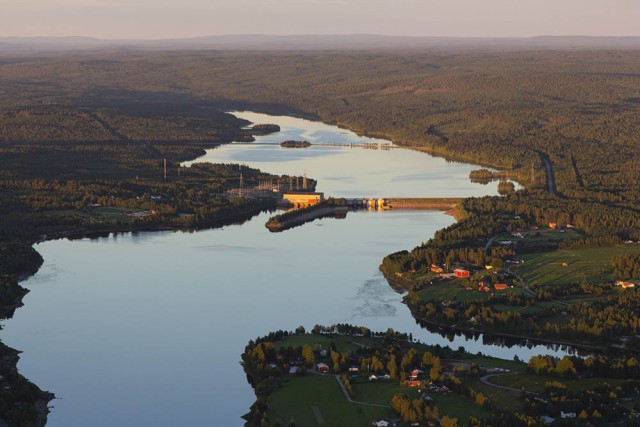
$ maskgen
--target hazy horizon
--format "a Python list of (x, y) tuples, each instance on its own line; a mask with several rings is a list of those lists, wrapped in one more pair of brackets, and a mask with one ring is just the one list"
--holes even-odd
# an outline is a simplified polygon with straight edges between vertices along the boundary
[(3, 12), (0, 16), (0, 37), (90, 37), (102, 39), (169, 39), (227, 35), (358, 35), (363, 34), (420, 37), (500, 38), (525, 38), (539, 36), (572, 36), (627, 37), (640, 36), (637, 18), (640, 14), (640, 3), (635, 0), (618, 0), (607, 2), (600, 0), (546, 0), (519, 2), (508, 0), (448, 0), (212, 0), (66, 0), (23, 0), (19, 2), (0, 0)]
[(609, 38), (614, 39), (635, 39), (640, 38), (640, 35), (636, 36), (587, 35), (583, 34), (538, 34), (530, 36), (433, 36), (407, 35), (398, 35), (379, 33), (301, 33), (279, 34), (255, 33), (225, 33), (221, 34), (204, 34), (191, 36), (177, 37), (100, 37), (80, 34), (70, 35), (41, 36), (35, 35), (11, 36), (0, 35), (0, 39), (8, 40), (9, 39), (91, 39), (99, 41), (130, 42), (138, 41), (142, 42), (184, 40), (215, 38), (223, 38), (227, 37), (232, 38), (249, 38), (272, 37), (276, 38), (299, 37), (369, 37), (392, 38), (425, 39), (495, 40), (527, 40), (539, 38), (554, 38), (561, 39), (566, 38), (605, 39)]

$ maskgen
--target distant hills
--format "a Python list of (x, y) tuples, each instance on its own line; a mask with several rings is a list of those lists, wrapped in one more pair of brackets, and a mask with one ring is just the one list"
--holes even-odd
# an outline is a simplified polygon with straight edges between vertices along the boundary
[(414, 37), (356, 34), (354, 35), (291, 35), (285, 36), (263, 35), (224, 35), (177, 39), (145, 40), (133, 40), (100, 39), (88, 37), (0, 37), (0, 52), (38, 52), (49, 51), (134, 49), (139, 50), (381, 50), (414, 49), (465, 48), (490, 49), (640, 49), (640, 37), (545, 36), (526, 38), (467, 38), (445, 37)]

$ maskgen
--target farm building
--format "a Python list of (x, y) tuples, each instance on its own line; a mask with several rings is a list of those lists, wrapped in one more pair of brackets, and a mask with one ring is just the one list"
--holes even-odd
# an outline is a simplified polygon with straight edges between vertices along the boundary
[(615, 282), (616, 286), (620, 286), (625, 289), (628, 288), (634, 288), (635, 286), (635, 284), (631, 282), (627, 282), (619, 280)]
[(432, 264), (431, 267), (431, 272), (436, 273), (442, 273), (444, 272), (444, 268), (441, 266), (434, 264)]
[(470, 277), (470, 273), (468, 270), (460, 268), (458, 268), (454, 270), (455, 277), (460, 278), (466, 278)]

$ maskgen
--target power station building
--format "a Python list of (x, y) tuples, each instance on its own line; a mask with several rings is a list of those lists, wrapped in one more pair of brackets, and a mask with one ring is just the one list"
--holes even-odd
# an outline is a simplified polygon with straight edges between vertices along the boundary
[(314, 205), (324, 200), (324, 193), (320, 192), (302, 192), (300, 193), (285, 193), (283, 196), (283, 200), (285, 200), (291, 204), (295, 207), (302, 207), (307, 206)]

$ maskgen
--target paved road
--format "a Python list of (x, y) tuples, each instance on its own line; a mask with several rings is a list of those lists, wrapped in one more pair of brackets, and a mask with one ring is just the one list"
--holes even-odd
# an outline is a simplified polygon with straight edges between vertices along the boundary
[(492, 237), (488, 240), (488, 241), (484, 247), (484, 250), (485, 252), (488, 251), (489, 248), (495, 239), (501, 235), (496, 235)]
[(352, 399), (341, 380), (340, 379), (340, 375), (334, 375), (321, 373), (317, 371), (315, 367), (306, 371), (310, 373), (317, 375), (329, 375), (334, 376), (336, 380), (345, 397), (346, 400), (350, 403), (363, 405), (375, 407), (387, 408), (391, 408), (391, 406), (358, 401)]
[(335, 375), (336, 380), (338, 383), (344, 395), (348, 402), (356, 404), (358, 404), (375, 407), (387, 408), (391, 408), (391, 406), (387, 405), (383, 405), (364, 402), (356, 401), (351, 398), (344, 385), (340, 379), (340, 375)]
[[(511, 372), (513, 373), (492, 374), (481, 377), (480, 380), (483, 384), (493, 387), (505, 390), (516, 392), (522, 392), (522, 390), (520, 389), (509, 387), (499, 385), (489, 382), (489, 378), (502, 375), (517, 375), (519, 372)], [(525, 393), (532, 395), (539, 395), (539, 393), (525, 391)]]
[[(520, 282), (523, 289), (523, 290), (532, 295), (535, 296), (536, 294), (526, 283), (522, 277), (516, 273), (508, 269), (506, 270)], [(559, 305), (569, 306), (570, 304), (566, 302), (554, 299), (549, 300), (555, 303), (561, 304)]]
[(536, 296), (535, 292), (529, 288), (525, 281), (521, 276), (514, 272), (509, 269), (507, 269), (510, 275), (514, 276), (520, 283), (524, 291), (534, 296)]
[(550, 162), (546, 155), (542, 154), (541, 153), (541, 157), (544, 163), (546, 172), (547, 182), (547, 187), (548, 191), (551, 195), (556, 193), (555, 188), (555, 184), (552, 167)]

